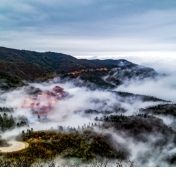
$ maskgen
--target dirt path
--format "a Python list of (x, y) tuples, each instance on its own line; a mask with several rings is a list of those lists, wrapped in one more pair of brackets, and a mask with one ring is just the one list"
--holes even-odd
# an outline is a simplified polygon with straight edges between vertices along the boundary
[(17, 151), (22, 150), (28, 147), (30, 145), (28, 143), (16, 141), (9, 141), (11, 142), (7, 142), (12, 146), (6, 147), (0, 147), (0, 152), (5, 153)]

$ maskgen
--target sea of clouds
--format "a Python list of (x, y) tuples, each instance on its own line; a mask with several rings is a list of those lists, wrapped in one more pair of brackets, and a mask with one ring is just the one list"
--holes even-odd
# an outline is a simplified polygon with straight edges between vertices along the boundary
[[(109, 90), (102, 90), (98, 89), (94, 90), (90, 90), (89, 88), (76, 86), (72, 81), (62, 82), (59, 77), (43, 83), (31, 83), (28, 85), (40, 89), (43, 93), (48, 90), (52, 90), (56, 86), (60, 86), (70, 95), (54, 104), (54, 108), (52, 112), (46, 115), (41, 115), (41, 119), (47, 116), (48, 122), (38, 121), (37, 114), (33, 114), (30, 108), (21, 108), (25, 98), (29, 96), (24, 87), (11, 91), (2, 94), (1, 97), (5, 97), (6, 101), (0, 104), (1, 106), (10, 107), (16, 107), (15, 112), (12, 114), (16, 117), (23, 115), (27, 117), (29, 121), (30, 128), (32, 128), (36, 131), (41, 130), (57, 129), (58, 126), (79, 128), (78, 127), (86, 124), (93, 123), (96, 116), (101, 117), (105, 115), (101, 114), (86, 114), (84, 111), (88, 109), (103, 111), (107, 110), (112, 111), (114, 106), (126, 109), (125, 115), (132, 115), (138, 112), (139, 109), (157, 105), (163, 102), (144, 102), (140, 99), (135, 99), (129, 100), (129, 98), (125, 98), (123, 99)], [(162, 75), (154, 79), (147, 79), (140, 81), (135, 81), (133, 80), (129, 81), (115, 89), (115, 91), (129, 92), (137, 94), (148, 95), (174, 102), (176, 101), (176, 72), (174, 68), (176, 64), (173, 59), (163, 60), (149, 60), (147, 63), (144, 58), (138, 64), (153, 68)], [(130, 159), (134, 161), (136, 166), (170, 166), (162, 160), (169, 153), (176, 152), (173, 150), (168, 150), (173, 147), (173, 143), (168, 144), (162, 149), (152, 146), (153, 141), (158, 140), (163, 137), (159, 134), (155, 134), (148, 136), (150, 142), (146, 143), (137, 141), (134, 139), (125, 135), (115, 133), (112, 128), (112, 131), (97, 131), (105, 134), (110, 133), (112, 136), (114, 146), (126, 147), (130, 152)], [(27, 130), (27, 128), (20, 128), (5, 132), (2, 136), (6, 138), (17, 135), (24, 129)], [(170, 125), (175, 119), (172, 117), (157, 116), (162, 119), (166, 125)], [(131, 61), (137, 61), (137, 58), (130, 57), (125, 59)], [(144, 158), (148, 153), (148, 162), (143, 162)]]

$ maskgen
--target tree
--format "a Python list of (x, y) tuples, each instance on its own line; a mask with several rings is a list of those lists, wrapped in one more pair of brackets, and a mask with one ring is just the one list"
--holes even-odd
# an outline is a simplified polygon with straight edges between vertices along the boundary
[(80, 130), (80, 126), (78, 124), (78, 130)]
[(4, 125), (3, 124), (3, 119), (1, 115), (0, 116), (0, 126)]
[(94, 119), (97, 121), (100, 119), (97, 117)]
[(8, 119), (8, 116), (5, 112), (3, 115), (3, 119), (6, 120)]
[(12, 115), (11, 114), (9, 121), (10, 125), (13, 126), (15, 125), (15, 122)]
[(58, 126), (58, 129), (61, 131), (63, 131), (63, 127), (62, 126)]

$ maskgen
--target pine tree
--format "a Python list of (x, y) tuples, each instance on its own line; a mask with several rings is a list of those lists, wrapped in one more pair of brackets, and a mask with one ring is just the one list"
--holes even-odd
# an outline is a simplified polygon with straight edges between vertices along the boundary
[(62, 126), (58, 126), (58, 129), (61, 131), (63, 131), (63, 127)]
[(11, 127), (15, 126), (15, 122), (12, 115), (11, 114), (9, 122)]
[(3, 124), (3, 119), (1, 115), (0, 116), (0, 126), (4, 125)]
[(8, 120), (8, 116), (5, 112), (3, 115), (4, 122), (6, 120)]
[(97, 116), (95, 119), (97, 122), (99, 120)]
[(80, 130), (80, 126), (78, 124), (78, 130)]

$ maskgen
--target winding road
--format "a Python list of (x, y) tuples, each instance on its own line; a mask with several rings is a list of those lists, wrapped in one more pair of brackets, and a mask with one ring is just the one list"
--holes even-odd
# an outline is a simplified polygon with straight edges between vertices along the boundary
[(11, 145), (8, 147), (0, 147), (0, 153), (5, 153), (19, 151), (24, 149), (28, 147), (30, 145), (28, 143), (24, 142), (15, 141), (11, 141), (7, 143)]

